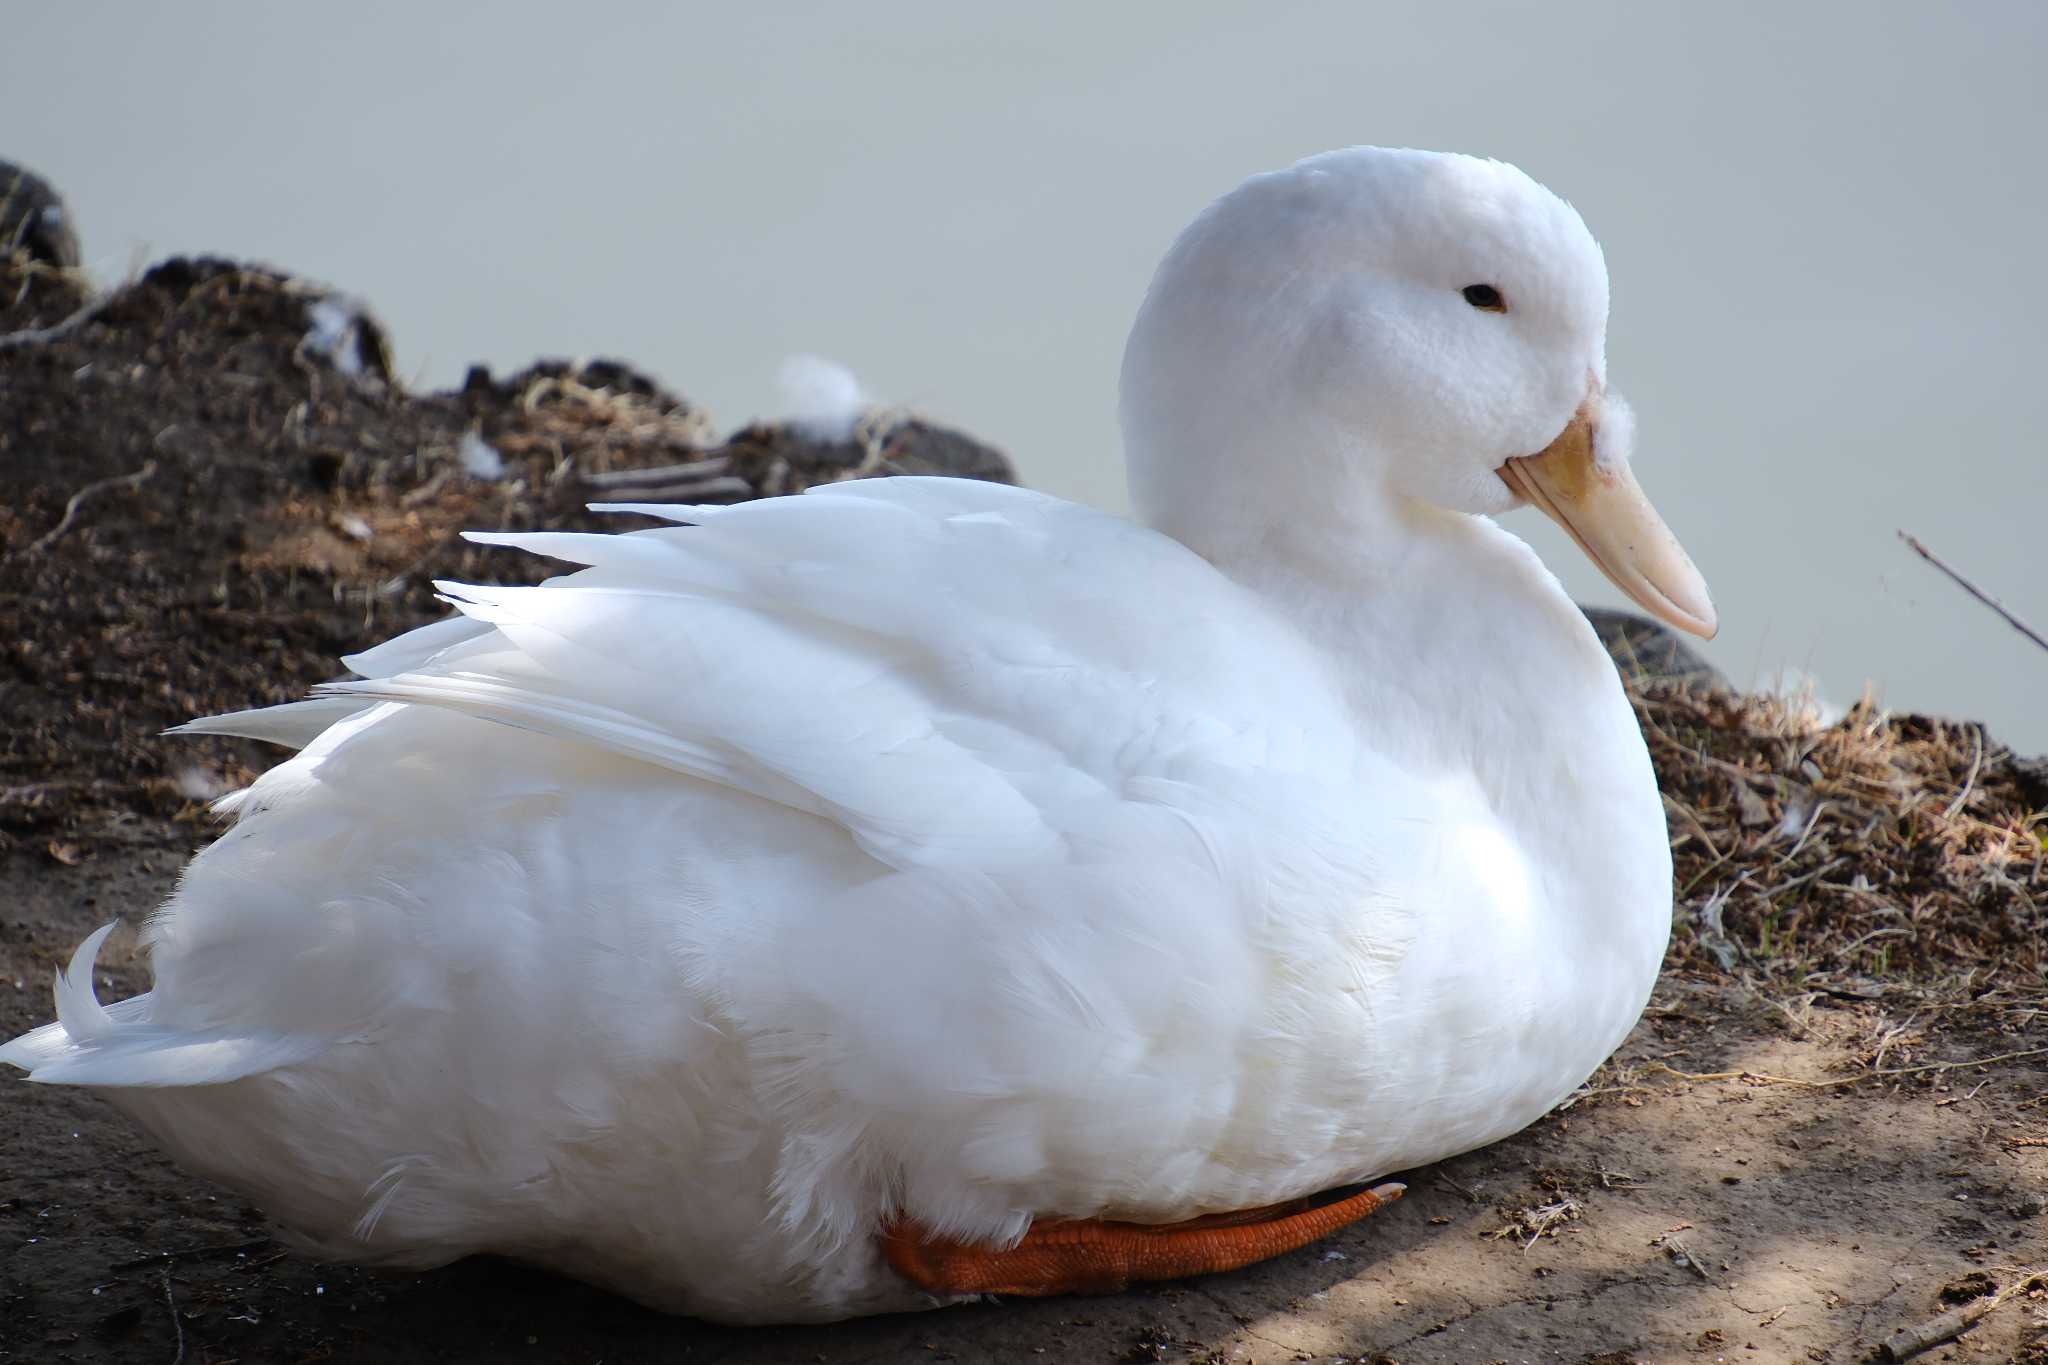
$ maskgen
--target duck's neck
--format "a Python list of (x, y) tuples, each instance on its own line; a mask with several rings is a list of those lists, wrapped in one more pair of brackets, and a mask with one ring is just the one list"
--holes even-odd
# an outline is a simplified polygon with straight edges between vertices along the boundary
[(1370, 743), (1424, 766), (1459, 766), (1486, 773), (1508, 760), (1573, 765), (1590, 713), (1618, 717), (1634, 729), (1611, 662), (1575, 605), (1528, 547), (1488, 519), (1391, 499), (1366, 512), (1355, 501), (1341, 515), (1294, 527), (1277, 527), (1256, 541), (1194, 547), (1292, 621), (1331, 659)]
[(1504, 824), (1559, 855), (1602, 858), (1598, 841), (1622, 836), (1663, 848), (1663, 817), (1638, 725), (1610, 660), (1576, 606), (1527, 545), (1486, 518), (1448, 512), (1359, 483), (1283, 511), (1263, 506), (1258, 491), (1202, 504), (1220, 510), (1210, 516), (1153, 502), (1154, 524), (1195, 550), (1286, 618), (1322, 653), (1345, 692), (1360, 747), (1426, 779), (1473, 780)]
[[(1588, 1033), (1601, 1053), (1620, 1042), (1655, 978), (1669, 929), (1670, 863), (1663, 807), (1638, 724), (1611, 662), (1578, 608), (1525, 544), (1485, 518), (1389, 501), (1272, 526), (1260, 537), (1189, 538), (1193, 547), (1289, 621), (1327, 660), (1353, 718), (1356, 778), (1377, 788), (1386, 782), (1388, 761), (1406, 773), (1420, 799), (1410, 818), (1490, 829), (1502, 838), (1477, 845), (1451, 837), (1437, 847), (1456, 858), (1474, 846), (1506, 849), (1545, 924), (1545, 962), (1589, 993)], [(1465, 907), (1465, 923), (1488, 924), (1497, 907)], [(1576, 1084), (1584, 1058), (1574, 1054), (1559, 1084)]]

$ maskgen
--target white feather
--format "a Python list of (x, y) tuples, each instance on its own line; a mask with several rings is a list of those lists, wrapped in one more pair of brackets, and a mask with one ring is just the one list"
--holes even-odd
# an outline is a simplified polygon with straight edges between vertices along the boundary
[(56, 975), (55, 993), (58, 1020), (0, 1047), (0, 1062), (24, 1068), (38, 1083), (91, 1085), (103, 1087), (212, 1085), (305, 1059), (331, 1046), (330, 1038), (199, 1036), (185, 1030), (154, 1027), (151, 1018), (152, 997), (147, 993), (106, 1008), (99, 1004), (91, 981), (98, 953), (115, 926), (111, 922), (90, 934), (77, 948), (67, 968)]
[(90, 934), (75, 951), (67, 968), (56, 975), (55, 998), (60, 1024), (76, 1043), (89, 1044), (104, 1040), (113, 1031), (113, 1022), (97, 1000), (92, 975), (99, 950), (115, 926), (111, 922)]
[(1626, 465), (1633, 456), (1636, 438), (1636, 416), (1632, 405), (1618, 393), (1605, 396), (1601, 404), (1601, 421), (1595, 432), (1595, 457), (1602, 465), (1610, 468)]
[(306, 308), (307, 332), (303, 340), (307, 350), (326, 359), (344, 376), (357, 379), (363, 372), (360, 350), (360, 335), (366, 312), (360, 300), (341, 294), (326, 294), (310, 300)]
[(458, 459), (465, 473), (472, 478), (484, 481), (497, 481), (504, 477), (506, 467), (502, 455), (474, 429), (465, 431), (458, 445)]
[(849, 440), (857, 423), (872, 404), (853, 373), (842, 365), (817, 355), (799, 354), (787, 358), (777, 374), (785, 422), (803, 435), (822, 442), (841, 442)]

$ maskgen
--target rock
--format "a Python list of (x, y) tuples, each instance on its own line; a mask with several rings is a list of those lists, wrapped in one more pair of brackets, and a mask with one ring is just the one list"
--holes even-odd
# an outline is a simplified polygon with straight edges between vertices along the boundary
[(878, 410), (865, 416), (845, 441), (821, 441), (791, 422), (756, 423), (733, 433), (722, 449), (733, 459), (735, 471), (748, 479), (759, 495), (794, 492), (815, 484), (874, 475), (946, 475), (1015, 484), (1015, 471), (1003, 453), (962, 433), (906, 414)]
[(68, 209), (49, 182), (30, 171), (0, 159), (0, 256), (20, 249), (34, 259), (63, 268), (77, 268), (81, 262), (79, 241)]
[(861, 417), (844, 439), (824, 439), (797, 422), (755, 422), (719, 441), (708, 415), (646, 376), (617, 361), (568, 362), (548, 359), (500, 382), (479, 366), (471, 369), (459, 396), (486, 439), (509, 455), (518, 455), (538, 443), (559, 454), (580, 454), (576, 479), (591, 501), (726, 503), (794, 493), (818, 484), (879, 475), (943, 475), (1015, 483), (1015, 470), (1002, 452), (955, 430), (894, 410), (876, 409)]
[(1580, 607), (1626, 680), (1634, 682), (1654, 680), (1680, 682), (1703, 688), (1732, 691), (1730, 680), (1683, 641), (1677, 633), (1658, 622), (1634, 613), (1598, 607)]

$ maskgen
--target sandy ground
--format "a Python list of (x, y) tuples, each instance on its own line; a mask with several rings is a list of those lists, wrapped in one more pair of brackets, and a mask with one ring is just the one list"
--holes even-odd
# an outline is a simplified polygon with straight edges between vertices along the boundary
[[(1942, 1031), (1865, 1001), (1773, 1005), (1734, 981), (1669, 976), (1620, 1055), (1580, 1100), (1505, 1143), (1411, 1174), (1405, 1201), (1324, 1244), (1245, 1272), (1103, 1298), (999, 1303), (819, 1328), (738, 1331), (660, 1317), (593, 1290), (488, 1259), (425, 1274), (388, 1275), (306, 1263), (272, 1245), (259, 1212), (180, 1173), (92, 1095), (9, 1082), (0, 1093), (0, 1362), (135, 1362), (490, 1361), (558, 1362), (1207, 1361), (1211, 1362), (1864, 1361), (1883, 1338), (2048, 1258), (2048, 1055), (1814, 1087), (1752, 1080), (1681, 1080), (1670, 1071), (1820, 1079), (1986, 1057), (2043, 1045), (2041, 1033)], [(103, 850), (76, 867), (22, 854), (2, 867), (9, 905), (0, 922), (0, 1031), (10, 1035), (49, 1016), (49, 973), (91, 927), (117, 914), (132, 921), (164, 892), (194, 837), (190, 828), (137, 820), (127, 848)], [(2019, 1295), (1924, 1360), (2048, 1361), (2048, 1299)], [(122, 935), (101, 959), (108, 999), (147, 984)]]

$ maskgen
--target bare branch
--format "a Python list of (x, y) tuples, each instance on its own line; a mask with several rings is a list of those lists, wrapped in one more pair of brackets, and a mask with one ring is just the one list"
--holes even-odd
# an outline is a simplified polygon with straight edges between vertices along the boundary
[(12, 348), (46, 344), (60, 339), (85, 325), (112, 303), (118, 294), (110, 291), (84, 305), (58, 322), (46, 327), (24, 329), (0, 335), (0, 352)]
[(2048, 639), (2031, 627), (1998, 601), (1980, 589), (1937, 556), (1913, 535), (1902, 529), (1896, 533), (1912, 550), (1943, 573), (1973, 597), (1995, 612), (2016, 630), (2044, 650), (2048, 650)]

